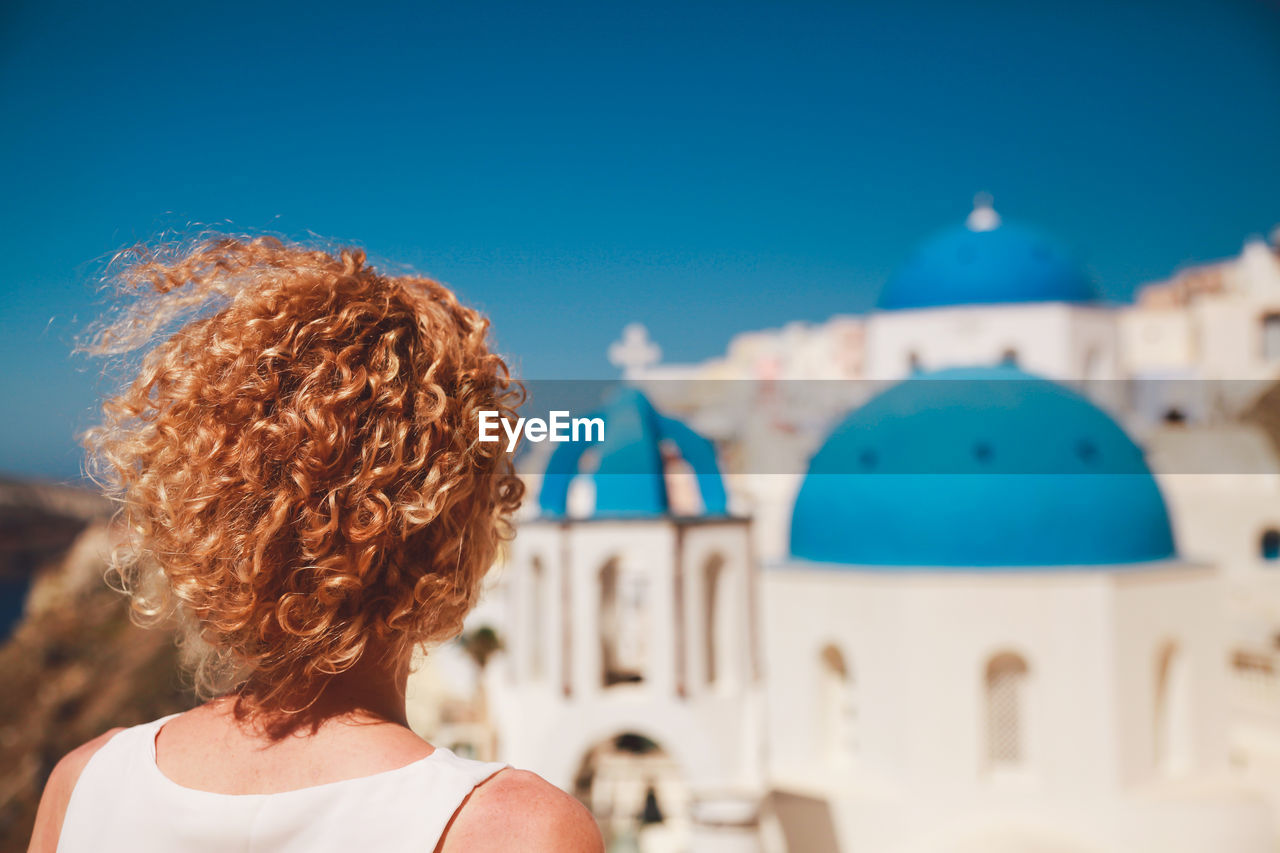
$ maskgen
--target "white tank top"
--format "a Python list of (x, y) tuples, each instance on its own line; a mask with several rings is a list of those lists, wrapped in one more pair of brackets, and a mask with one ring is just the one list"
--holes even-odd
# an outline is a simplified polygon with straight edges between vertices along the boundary
[(221, 853), (308, 853), (364, 850), (382, 853), (432, 853), (459, 804), (475, 786), (508, 765), (463, 759), (440, 746), (431, 755), (399, 768), (367, 776), (278, 793), (233, 795), (201, 791), (177, 784), (162, 773), (156, 763), (155, 736), (170, 716), (117, 732), (89, 759), (69, 799), (57, 849), (62, 853), (105, 851)]

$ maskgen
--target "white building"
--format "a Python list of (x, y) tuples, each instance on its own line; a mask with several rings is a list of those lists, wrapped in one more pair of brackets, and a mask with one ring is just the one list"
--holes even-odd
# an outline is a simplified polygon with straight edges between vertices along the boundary
[[(616, 353), (628, 379), (898, 379), (914, 371), (1010, 361), (1033, 373), (1056, 380), (1145, 379), (1272, 380), (1280, 375), (1280, 226), (1270, 241), (1248, 239), (1239, 257), (1184, 269), (1167, 280), (1141, 287), (1133, 304), (1107, 302), (1068, 248), (1037, 228), (1002, 221), (987, 197), (980, 196), (964, 224), (945, 228), (924, 242), (885, 285), (873, 310), (865, 315), (836, 314), (822, 324), (791, 323), (778, 329), (744, 332), (731, 340), (726, 355), (693, 365), (661, 364), (642, 326), (629, 329), (633, 346)], [(652, 358), (638, 362), (627, 358), (641, 341)]]
[(816, 456), (795, 504), (789, 559), (763, 575), (772, 785), (791, 795), (826, 801), (838, 849), (888, 851), (1015, 850), (1268, 850), (1274, 845), (1268, 809), (1228, 774), (1227, 591), (1215, 567), (1178, 560), (1162, 497), (1137, 448), (1111, 419), (1074, 391), (1007, 367), (927, 374), (894, 387), (851, 415)]
[[(634, 817), (645, 772), (662, 814), (682, 831), (648, 836), (647, 849), (836, 851), (1261, 851), (1274, 849), (1270, 810), (1228, 773), (1227, 590), (1216, 567), (1178, 559), (1163, 499), (1136, 446), (1106, 414), (1073, 391), (1008, 366), (925, 374), (894, 386), (848, 416), (815, 456), (796, 499), (787, 559), (763, 567), (753, 559), (747, 520), (728, 515), (704, 446), (629, 391), (605, 409), (608, 436), (592, 474), (577, 473), (583, 447), (568, 447), (551, 460), (537, 497), (544, 517), (523, 523), (504, 574), (509, 667), (491, 682), (502, 756), (584, 796), (608, 822)], [(660, 748), (666, 770), (628, 771), (613, 745), (626, 736)], [(682, 516), (670, 502), (680, 476), (701, 482), (702, 512)], [(595, 505), (568, 515), (569, 494), (582, 477), (592, 480)], [(674, 473), (665, 441), (672, 441), (692, 470)]]
[(865, 376), (875, 379), (896, 379), (918, 371), (962, 365), (1012, 363), (1053, 379), (1110, 379), (1119, 376), (1119, 354), (1114, 311), (1102, 303), (1091, 280), (1067, 250), (1041, 231), (1018, 224), (1004, 224), (986, 200), (980, 199), (964, 225), (946, 229), (925, 242), (886, 285), (866, 323)]
[[(588, 800), (619, 845), (633, 839), (641, 850), (941, 853), (949, 851), (1232, 851), (1273, 851), (1280, 832), (1280, 479), (1280, 464), (1263, 428), (1221, 422), (1247, 402), (1172, 383), (1139, 400), (1119, 383), (1068, 385), (1084, 379), (1264, 379), (1276, 375), (1266, 336), (1280, 314), (1280, 269), (1273, 251), (1254, 243), (1239, 260), (1211, 268), (1214, 285), (1162, 284), (1130, 306), (1104, 305), (1079, 266), (1039, 231), (1004, 223), (982, 202), (964, 226), (938, 234), (890, 282), (872, 314), (738, 336), (724, 357), (699, 365), (664, 365), (639, 327), (612, 353), (632, 382), (715, 444), (628, 391), (606, 406), (608, 443), (559, 449), (535, 478), (538, 512), (524, 521), (485, 615), (507, 639), (507, 657), (488, 677), (500, 754)], [(1153, 467), (1116, 421), (1149, 425), (1175, 406), (1188, 422), (1143, 434)]]
[[(1128, 375), (1136, 377), (1169, 377), (1214, 380), (1270, 380), (1280, 374), (1280, 256), (1275, 247), (1257, 238), (1249, 240), (1238, 258), (1184, 270), (1167, 281), (1151, 284), (1139, 291), (1135, 304), (1122, 311), (1120, 330)], [(1274, 238), (1280, 243), (1280, 228)]]

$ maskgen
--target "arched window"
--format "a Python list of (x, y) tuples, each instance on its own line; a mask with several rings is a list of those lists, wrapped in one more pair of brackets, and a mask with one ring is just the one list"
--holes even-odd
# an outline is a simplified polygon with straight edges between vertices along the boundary
[(599, 609), (600, 643), (603, 687), (642, 681), (644, 672), (646, 600), (647, 591), (644, 576), (634, 571), (624, 571), (617, 557), (606, 562), (599, 574), (600, 605)]
[(720, 653), (721, 613), (723, 608), (720, 600), (724, 559), (716, 553), (710, 557), (703, 566), (702, 579), (703, 619), (703, 661), (706, 684), (710, 686), (715, 685), (722, 674), (719, 659)]
[(659, 445), (665, 487), (668, 499), (668, 509), (675, 516), (698, 516), (706, 512), (695, 470), (684, 458), (675, 442), (664, 439)]
[(1261, 318), (1262, 334), (1261, 356), (1264, 360), (1271, 361), (1280, 359), (1280, 313), (1268, 313)]
[(985, 671), (986, 723), (986, 755), (989, 767), (993, 770), (1021, 766), (1026, 760), (1026, 719), (1029, 669), (1025, 660), (1016, 654), (1002, 653), (990, 658)]
[(566, 514), (569, 518), (578, 519), (589, 518), (595, 513), (596, 497), (595, 479), (590, 475), (584, 474), (578, 474), (571, 479), (569, 483), (566, 500)]
[(597, 491), (594, 475), (600, 464), (600, 455), (597, 447), (588, 447), (579, 459), (577, 474), (570, 479), (567, 490), (565, 510), (568, 517), (574, 519), (590, 518), (595, 514)]
[(837, 767), (849, 766), (856, 749), (856, 712), (853, 673), (842, 652), (832, 643), (821, 648), (819, 659), (820, 680), (818, 700), (819, 706), (821, 747), (828, 764)]
[(1016, 367), (1019, 363), (1019, 357), (1018, 350), (1014, 347), (1006, 347), (1002, 352), (1000, 358), (1000, 364), (1005, 366)]
[(1155, 661), (1156, 669), (1153, 730), (1154, 742), (1153, 754), (1155, 769), (1166, 774), (1179, 774), (1189, 769), (1191, 746), (1190, 715), (1191, 692), (1185, 659), (1175, 642), (1165, 642), (1158, 652)]
[(546, 614), (548, 605), (546, 571), (541, 557), (534, 556), (530, 566), (530, 588), (527, 602), (530, 650), (530, 676), (535, 679), (543, 678), (546, 671), (546, 648), (548, 643)]
[(1270, 561), (1280, 560), (1280, 531), (1274, 528), (1270, 528), (1264, 531), (1260, 539), (1260, 555), (1263, 560)]

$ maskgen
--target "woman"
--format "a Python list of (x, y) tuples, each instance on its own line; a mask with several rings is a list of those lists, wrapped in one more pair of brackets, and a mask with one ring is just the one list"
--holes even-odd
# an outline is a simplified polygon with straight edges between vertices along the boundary
[(357, 249), (331, 254), (265, 239), (216, 238), (185, 249), (141, 250), (124, 258), (118, 280), (129, 299), (96, 330), (88, 351), (126, 357), (160, 340), (129, 372), (127, 388), (104, 404), (104, 421), (85, 435), (96, 480), (121, 501), (123, 542), (112, 555), (112, 568), (142, 621), (178, 620), (198, 690), (217, 698), (185, 713), (103, 735), (68, 754), (54, 769), (41, 799), (31, 850), (160, 851), (601, 851), (595, 822), (576, 801), (531, 773), (457, 757), (418, 738), (405, 723), (405, 687), (413, 649), (457, 634), (523, 494), (500, 444), (477, 442), (478, 412), (489, 410), (510, 418), (522, 392), (487, 342), (488, 322), (436, 281), (380, 275)]

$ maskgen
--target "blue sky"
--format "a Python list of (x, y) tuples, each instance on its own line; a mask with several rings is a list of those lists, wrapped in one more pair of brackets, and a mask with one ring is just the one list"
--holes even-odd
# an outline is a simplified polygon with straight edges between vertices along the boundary
[(101, 4), (96, 8), (20, 0), (0, 10), (0, 240), (4, 310), (0, 317), (0, 472), (71, 478), (80, 466), (72, 435), (92, 419), (95, 365), (69, 354), (73, 334), (98, 311), (93, 284), (105, 258), (124, 245), (193, 223), (348, 241), (449, 283), (493, 317), (499, 344), (531, 379), (612, 377), (604, 352), (628, 321), (644, 321), (670, 360), (716, 355), (734, 332), (867, 309), (885, 278), (934, 229), (961, 220), (977, 190), (990, 191), (1004, 216), (1041, 225), (1075, 248), (1112, 299), (1188, 263), (1225, 256), (1280, 222), (1280, 10), (1276, 2), (976, 2), (536, 4)]

